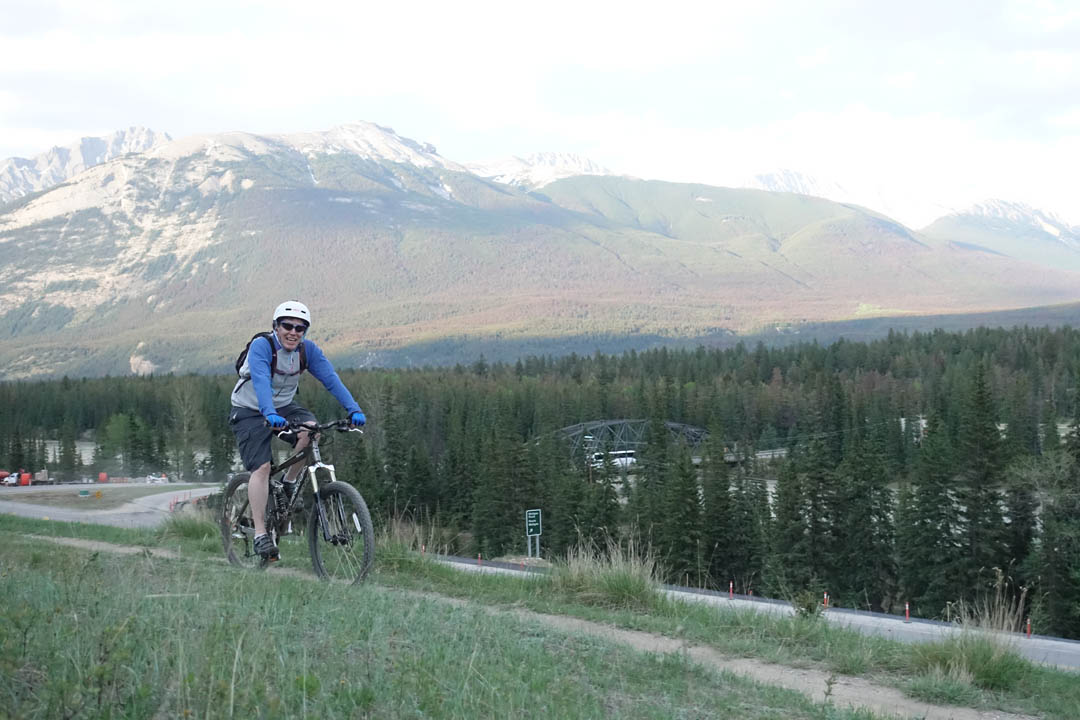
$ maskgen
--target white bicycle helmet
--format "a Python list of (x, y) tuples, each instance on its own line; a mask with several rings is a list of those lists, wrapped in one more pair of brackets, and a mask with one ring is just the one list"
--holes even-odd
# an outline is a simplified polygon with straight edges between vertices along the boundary
[(289, 317), (296, 318), (302, 320), (309, 326), (311, 325), (311, 315), (309, 310), (306, 305), (297, 301), (286, 301), (277, 306), (274, 312), (273, 321), (275, 327), (279, 319)]

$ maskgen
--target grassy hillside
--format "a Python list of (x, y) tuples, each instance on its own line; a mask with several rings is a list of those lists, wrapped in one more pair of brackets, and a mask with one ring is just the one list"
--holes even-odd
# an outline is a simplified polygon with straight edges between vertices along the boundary
[[(1029, 665), (1007, 651), (971, 641), (912, 647), (829, 628), (815, 613), (793, 618), (776, 618), (671, 602), (657, 592), (646, 567), (630, 559), (601, 563), (580, 555), (540, 580), (461, 575), (415, 552), (416, 535), (383, 535), (375, 579), (358, 588), (314, 582), (302, 558), (287, 558), (271, 572), (243, 572), (221, 563), (215, 526), (178, 517), (161, 531), (131, 531), (0, 517), (0, 533), (6, 548), (0, 572), (19, 581), (0, 584), (0, 668), (6, 710), (17, 717), (188, 716), (252, 717), (508, 717), (625, 718), (719, 717), (872, 720), (920, 701), (918, 715), (926, 717), (978, 717), (966, 707), (1067, 719), (1080, 701), (1073, 676)], [(797, 677), (813, 680), (818, 702), (780, 686)], [(855, 704), (881, 708), (878, 712), (848, 709)]]

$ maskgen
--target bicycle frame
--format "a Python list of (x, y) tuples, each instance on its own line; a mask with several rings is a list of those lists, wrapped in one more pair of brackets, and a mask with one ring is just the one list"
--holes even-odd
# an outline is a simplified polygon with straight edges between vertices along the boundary
[[(319, 491), (318, 470), (327, 471), (331, 483), (336, 481), (336, 474), (334, 466), (323, 462), (319, 446), (319, 437), (322, 430), (336, 426), (341, 427), (337, 422), (311, 429), (304, 427), (292, 428), (293, 432), (308, 431), (310, 439), (308, 446), (283, 460), (280, 465), (271, 464), (270, 478), (302, 462), (306, 465), (305, 477), (298, 480), (300, 485), (297, 491), (289, 501), (287, 506), (281, 509), (284, 518), (288, 518), (301, 494), (305, 481), (310, 480), (314, 496), (318, 499)], [(319, 525), (325, 540), (330, 541), (331, 537), (324, 507), (320, 501), (315, 503), (319, 519)], [(363, 432), (358, 429), (348, 431)]]

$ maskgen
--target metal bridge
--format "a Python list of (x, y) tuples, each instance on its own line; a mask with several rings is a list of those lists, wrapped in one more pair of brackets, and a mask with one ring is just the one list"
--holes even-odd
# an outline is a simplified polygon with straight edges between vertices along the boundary
[[(571, 455), (577, 459), (600, 451), (615, 452), (638, 449), (646, 445), (646, 432), (650, 421), (646, 419), (619, 419), (615, 420), (594, 420), (562, 428), (559, 432), (571, 442)], [(693, 451), (698, 449), (708, 436), (708, 432), (705, 428), (673, 422), (664, 422), (664, 426), (674, 442), (682, 441)], [(769, 460), (786, 456), (786, 447), (755, 452), (756, 459)], [(724, 461), (733, 464), (746, 459), (739, 453), (727, 451)], [(695, 462), (699, 461), (695, 452)]]
[[(609, 452), (629, 450), (636, 450), (646, 445), (645, 435), (650, 421), (646, 419), (621, 419), (619, 420), (594, 420), (563, 428), (559, 431), (570, 440), (572, 453), (575, 457), (582, 453), (592, 453), (601, 450)], [(708, 435), (708, 431), (703, 428), (665, 421), (664, 425), (674, 441), (682, 440), (692, 449), (696, 449)]]

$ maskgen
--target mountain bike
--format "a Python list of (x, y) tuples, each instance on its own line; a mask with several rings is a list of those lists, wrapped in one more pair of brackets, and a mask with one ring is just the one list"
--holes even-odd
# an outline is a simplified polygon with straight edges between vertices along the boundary
[[(336, 480), (334, 466), (322, 462), (319, 446), (320, 432), (333, 429), (343, 432), (363, 432), (350, 426), (347, 419), (319, 425), (290, 424), (279, 434), (309, 432), (311, 439), (307, 447), (294, 453), (279, 464), (271, 464), (265, 523), (284, 558), (298, 551), (302, 545), (300, 530), (306, 526), (307, 543), (315, 573), (323, 579), (360, 583), (369, 571), (374, 561), (374, 535), (370, 513), (362, 496), (352, 485)], [(265, 568), (270, 561), (254, 552), (254, 523), (248, 497), (249, 472), (234, 475), (225, 488), (220, 524), (225, 554), (231, 564), (251, 568)], [(291, 498), (282, 483), (287, 470), (299, 463), (306, 467), (297, 480)], [(318, 475), (320, 471), (329, 476), (329, 481), (320, 485)]]

